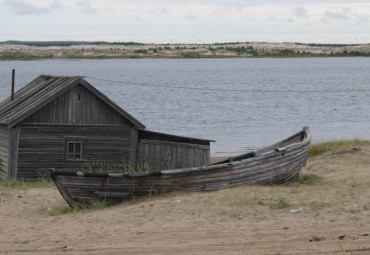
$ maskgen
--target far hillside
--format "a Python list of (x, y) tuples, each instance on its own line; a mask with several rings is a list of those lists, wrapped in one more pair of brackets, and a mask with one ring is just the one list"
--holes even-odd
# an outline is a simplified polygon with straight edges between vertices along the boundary
[(117, 42), (95, 41), (17, 41), (12, 40), (8, 41), (0, 42), (0, 60), (20, 60), (43, 59), (109, 59), (118, 58), (122, 59), (129, 58), (249, 58), (272, 57), (315, 57), (360, 56), (370, 56), (370, 44), (330, 44), (308, 43), (280, 43), (258, 42), (236, 42), (205, 44), (147, 44), (136, 42)]

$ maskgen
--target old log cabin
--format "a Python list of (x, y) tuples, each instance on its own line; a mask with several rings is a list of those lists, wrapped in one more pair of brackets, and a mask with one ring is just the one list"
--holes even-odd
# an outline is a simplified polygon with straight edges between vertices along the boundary
[(0, 178), (7, 179), (35, 179), (45, 175), (50, 168), (59, 168), (69, 170), (78, 170), (84, 165), (94, 168), (104, 165), (114, 165), (135, 164), (148, 165), (153, 169), (171, 169), (197, 166), (209, 163), (210, 153), (210, 140), (183, 137), (148, 131), (145, 130), (145, 126), (100, 92), (80, 76), (65, 77), (41, 75), (37, 78), (5, 100), (0, 105)]

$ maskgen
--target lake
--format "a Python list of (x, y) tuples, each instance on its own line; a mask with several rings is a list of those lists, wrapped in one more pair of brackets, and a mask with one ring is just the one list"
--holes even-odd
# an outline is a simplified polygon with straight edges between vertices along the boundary
[(16, 90), (22, 87), (41, 74), (62, 75), (76, 75), (85, 76), (87, 81), (144, 124), (148, 130), (186, 136), (216, 140), (211, 146), (211, 155), (233, 155), (249, 149), (270, 144), (288, 136), (306, 126), (310, 127), (314, 141), (345, 138), (370, 138), (370, 58), (362, 57), (336, 58), (289, 58), (183, 59), (136, 59), (114, 60), (48, 60), (26, 61), (0, 61), (0, 102), (9, 96), (11, 88), (11, 69), (16, 69)]

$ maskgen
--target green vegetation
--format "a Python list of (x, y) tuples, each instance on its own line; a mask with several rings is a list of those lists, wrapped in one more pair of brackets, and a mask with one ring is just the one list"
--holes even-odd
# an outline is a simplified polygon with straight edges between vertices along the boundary
[(55, 186), (53, 181), (49, 179), (43, 178), (43, 179), (37, 181), (33, 181), (13, 180), (6, 180), (0, 179), (0, 186), (3, 187), (19, 189), (39, 188), (42, 188), (51, 187)]
[(186, 52), (182, 54), (182, 57), (185, 58), (199, 58), (200, 56), (200, 54), (196, 52), (192, 53), (194, 52)]
[(368, 52), (369, 53), (357, 51), (350, 51), (344, 50), (343, 52), (335, 54), (337, 55), (346, 56), (370, 56), (370, 53)]
[(243, 46), (239, 47), (225, 47), (226, 50), (235, 52), (239, 55), (247, 53), (254, 55), (252, 56), (257, 56), (258, 54), (258, 52), (252, 47), (254, 46), (250, 46), (244, 47), (246, 46)]
[(358, 147), (366, 145), (370, 145), (370, 140), (354, 139), (352, 140), (335, 140), (324, 142), (320, 142), (311, 144), (309, 148), (309, 155), (310, 157), (320, 155), (326, 153), (334, 153), (342, 151), (354, 151), (358, 150)]
[(148, 51), (144, 49), (140, 49), (138, 50), (134, 50), (134, 53), (145, 54), (149, 53), (148, 52)]
[(294, 43), (297, 45), (305, 45), (313, 47), (341, 47), (354, 46), (358, 46), (361, 44), (328, 44), (312, 43)]
[(208, 48), (208, 50), (213, 52), (216, 51), (216, 48), (211, 47), (210, 45)]
[(58, 207), (55, 209), (48, 209), (48, 214), (52, 216), (54, 216), (68, 214), (84, 213), (93, 211), (97, 210), (101, 210), (105, 208), (114, 205), (111, 203), (109, 203), (103, 200), (95, 200), (88, 203), (79, 203), (75, 204), (75, 207), (73, 208), (69, 206), (64, 206)]
[(324, 208), (330, 207), (331, 205), (332, 204), (322, 201), (312, 201), (309, 206), (311, 210), (316, 211), (320, 210)]
[(301, 174), (295, 178), (294, 181), (302, 184), (313, 185), (319, 183), (322, 179), (322, 177), (315, 174)]
[(84, 163), (80, 165), (78, 171), (90, 173), (126, 173), (147, 172), (151, 172), (155, 171), (152, 166), (138, 162), (132, 163), (125, 163), (127, 162), (119, 163), (113, 163), (105, 161), (94, 161), (92, 162)]
[(269, 208), (274, 209), (282, 209), (287, 208), (291, 206), (292, 205), (283, 198), (280, 198), (280, 199), (276, 201), (270, 202), (267, 204), (269, 207)]
[(116, 42), (96, 41), (25, 41), (10, 40), (6, 41), (0, 42), (0, 44), (7, 44), (20, 45), (35, 46), (40, 47), (59, 46), (66, 47), (76, 45), (114, 45), (131, 46), (144, 45), (146, 44), (135, 42)]
[(214, 43), (214, 45), (223, 45), (238, 44), (247, 43), (247, 44), (251, 42), (227, 42), (225, 43)]
[(33, 55), (25, 52), (21, 50), (14, 50), (10, 51), (6, 51), (0, 52), (0, 60), (5, 59), (5, 60), (9, 59), (16, 60), (25, 60), (42, 59), (53, 58), (53, 55), (51, 54), (41, 56), (39, 55)]
[(291, 55), (295, 54), (295, 51), (293, 50), (287, 49), (283, 49), (285, 50), (280, 50), (280, 54), (285, 55)]
[(370, 56), (370, 45), (364, 44), (358, 44), (362, 47), (355, 47), (357, 44), (310, 44), (294, 43), (303, 46), (298, 48), (287, 43), (253, 43), (253, 47), (249, 42), (237, 42), (206, 44), (191, 44), (187, 45), (179, 44), (146, 44), (134, 42), (74, 41), (3, 41), (0, 45), (7, 45), (0, 50), (0, 60), (21, 60), (44, 59), (96, 59), (137, 58), (141, 57), (150, 58), (198, 58), (229, 57), (274, 57), (279, 58), (290, 57), (343, 57)]

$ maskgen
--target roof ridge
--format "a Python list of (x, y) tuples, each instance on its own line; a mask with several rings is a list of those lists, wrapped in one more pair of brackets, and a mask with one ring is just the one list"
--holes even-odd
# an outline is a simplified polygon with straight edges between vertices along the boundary
[(44, 78), (42, 77), (58, 78), (85, 78), (85, 76), (77, 75), (65, 76), (67, 75), (57, 75), (45, 74), (41, 74), (35, 79)]

